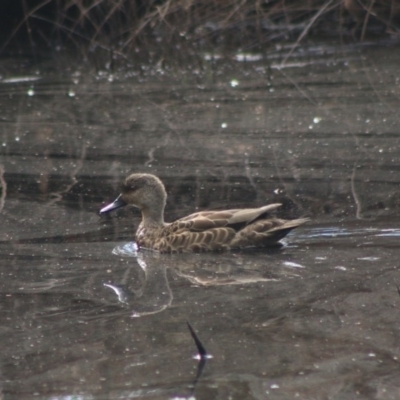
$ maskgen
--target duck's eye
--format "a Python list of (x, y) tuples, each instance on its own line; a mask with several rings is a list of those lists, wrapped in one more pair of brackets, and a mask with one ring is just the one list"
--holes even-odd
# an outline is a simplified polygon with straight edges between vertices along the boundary
[(136, 190), (136, 189), (133, 185), (129, 185), (124, 183), (121, 186), (121, 191), (125, 193), (127, 192)]
[(134, 191), (138, 189), (137, 185), (122, 184), (122, 191), (125, 192), (130, 191)]

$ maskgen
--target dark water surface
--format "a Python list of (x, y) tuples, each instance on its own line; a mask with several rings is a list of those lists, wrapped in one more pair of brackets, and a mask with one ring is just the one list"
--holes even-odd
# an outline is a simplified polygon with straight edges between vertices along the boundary
[[(303, 58), (282, 69), (262, 59), (220, 65), (211, 61), (178, 76), (162, 70), (146, 74), (97, 72), (85, 73), (73, 68), (58, 74), (50, 65), (31, 66), (4, 59), (0, 83), (0, 318), (0, 392), (3, 399), (111, 399), (124, 398), (167, 399), (359, 399), (400, 399), (400, 317), (399, 274), (400, 202), (399, 171), (400, 50), (396, 47), (380, 47)], [(121, 209), (110, 216), (100, 217), (97, 210), (118, 194), (120, 181), (130, 172), (154, 172), (165, 182), (169, 196), (165, 220), (169, 221), (199, 209), (250, 207), (280, 201), (283, 205), (279, 215), (288, 218), (309, 216), (312, 221), (289, 234), (281, 250), (207, 254), (161, 255), (135, 250), (132, 239), (140, 217), (134, 209)], [(197, 351), (185, 321), (189, 320), (212, 357), (196, 381), (198, 361), (193, 358)]]

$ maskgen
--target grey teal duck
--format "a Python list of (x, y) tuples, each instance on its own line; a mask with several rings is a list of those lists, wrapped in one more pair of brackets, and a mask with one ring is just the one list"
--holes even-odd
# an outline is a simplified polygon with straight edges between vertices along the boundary
[(279, 241), (293, 229), (306, 222), (307, 218), (288, 220), (272, 217), (269, 213), (282, 205), (278, 203), (266, 205), (258, 208), (235, 209), (216, 211), (202, 211), (187, 216), (170, 223), (164, 223), (164, 212), (167, 196), (164, 185), (159, 178), (151, 174), (135, 173), (126, 178), (122, 186), (122, 192), (116, 200), (99, 211), (101, 215), (126, 205), (133, 205), (140, 209), (142, 216), (142, 220), (137, 230), (135, 240), (139, 246), (167, 253), (217, 251), (248, 247), (263, 247), (280, 246)]

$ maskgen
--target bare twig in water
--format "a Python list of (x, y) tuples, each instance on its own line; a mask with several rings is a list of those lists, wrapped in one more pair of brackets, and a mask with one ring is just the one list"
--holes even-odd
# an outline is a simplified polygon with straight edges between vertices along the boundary
[(206, 358), (208, 354), (206, 350), (198, 337), (196, 333), (188, 321), (186, 321), (190, 332), (192, 337), (194, 340), (200, 356), (200, 358)]
[(192, 337), (194, 340), (199, 353), (199, 356), (200, 360), (198, 365), (197, 372), (196, 376), (192, 384), (192, 394), (193, 394), (197, 383), (199, 380), (202, 374), (207, 361), (211, 357), (207, 352), (197, 335), (193, 328), (187, 320), (186, 322)]

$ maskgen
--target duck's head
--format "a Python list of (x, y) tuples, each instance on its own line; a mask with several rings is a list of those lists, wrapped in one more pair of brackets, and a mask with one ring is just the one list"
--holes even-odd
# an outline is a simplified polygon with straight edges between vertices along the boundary
[(100, 210), (100, 214), (104, 214), (126, 205), (134, 205), (144, 212), (148, 210), (158, 211), (162, 212), (165, 206), (167, 195), (163, 184), (159, 178), (150, 174), (133, 174), (128, 176), (122, 186), (121, 193), (115, 201)]

